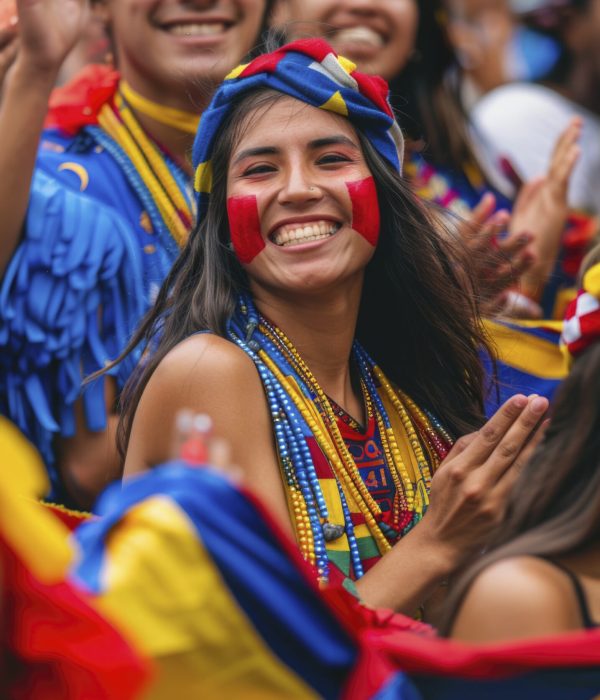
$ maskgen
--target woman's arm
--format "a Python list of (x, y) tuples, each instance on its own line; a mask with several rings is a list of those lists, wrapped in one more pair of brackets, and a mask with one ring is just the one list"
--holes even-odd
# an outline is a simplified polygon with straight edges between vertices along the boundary
[(575, 116), (560, 135), (555, 145), (547, 173), (542, 177), (532, 180), (524, 185), (515, 200), (510, 227), (511, 234), (532, 234), (532, 242), (529, 248), (534, 261), (521, 277), (522, 292), (536, 301), (540, 300), (545, 286), (554, 268), (560, 248), (568, 214), (568, 190), (573, 171), (581, 152), (578, 142), (580, 138), (583, 123), (581, 118)]
[[(528, 456), (536, 441), (530, 439), (548, 405), (545, 399), (512, 398), (479, 432), (460, 440), (433, 479), (430, 508), (423, 521), (371, 569), (356, 585), (362, 599), (372, 607), (386, 607), (412, 614), (446, 577), (484, 544), (490, 532), (502, 519), (506, 497), (513, 484), (516, 472)], [(257, 493), (287, 530), (291, 531), (289, 515), (274, 444), (271, 421), (262, 386), (253, 363), (237, 348), (224, 339), (209, 335), (196, 335), (180, 344), (163, 361), (150, 380), (136, 412), (125, 467), (126, 475), (147, 469), (168, 459), (171, 452), (170, 428), (181, 408), (208, 414), (213, 418), (215, 434), (231, 442), (233, 462), (241, 468), (247, 486)]]
[[(515, 474), (534, 447), (535, 439), (528, 442), (547, 406), (547, 401), (513, 397), (479, 432), (459, 441), (433, 479), (429, 511), (421, 523), (405, 537), (358, 582), (357, 587), (363, 601), (374, 607), (385, 607), (412, 614), (453, 571), (484, 544), (490, 532), (502, 519), (506, 497), (514, 481)], [(136, 411), (125, 466), (125, 476), (144, 470), (169, 459), (172, 450), (171, 429), (181, 408), (208, 414), (213, 418), (215, 435), (231, 442), (233, 462), (241, 468), (246, 485), (259, 496), (286, 530), (292, 532), (287, 504), (275, 448), (272, 425), (262, 386), (253, 363), (233, 344), (216, 336), (196, 335), (183, 342), (167, 355), (150, 380)]]
[(0, 275), (2, 275), (18, 243), (28, 204), (30, 187), (37, 151), (50, 96), (63, 61), (78, 38), (87, 15), (87, 3), (83, 0), (18, 0), (19, 26), (19, 51), (13, 67), (6, 78), (0, 108), (0, 133), (2, 137), (0, 152), (0, 172), (11, 175), (0, 178)]
[(262, 385), (254, 364), (241, 350), (225, 339), (209, 334), (198, 334), (182, 342), (166, 356), (152, 376), (144, 392), (135, 415), (125, 461), (125, 476), (146, 470), (172, 458), (172, 432), (178, 412), (183, 409), (210, 415), (213, 422), (213, 432), (216, 437), (225, 439), (230, 444), (232, 463), (241, 469), (245, 485), (258, 495), (284, 529), (292, 535), (292, 527), (275, 447), (272, 423)]
[(547, 400), (537, 397), (514, 396), (479, 431), (459, 440), (432, 480), (429, 508), (423, 520), (365, 575), (356, 585), (363, 601), (374, 607), (384, 607), (411, 614), (422, 604), (447, 577), (484, 547), (491, 532), (502, 522), (506, 501), (520, 468), (526, 462), (538, 441), (537, 427), (548, 406)]

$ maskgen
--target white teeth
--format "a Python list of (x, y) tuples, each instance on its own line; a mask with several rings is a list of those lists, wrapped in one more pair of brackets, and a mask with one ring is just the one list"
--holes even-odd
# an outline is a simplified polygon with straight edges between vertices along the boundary
[(227, 26), (223, 23), (189, 23), (187, 24), (179, 24), (170, 26), (167, 31), (172, 34), (180, 36), (208, 36), (220, 34), (224, 32)]
[(381, 48), (385, 42), (383, 36), (369, 27), (363, 26), (358, 26), (339, 30), (335, 34), (335, 42), (352, 43), (359, 43), (368, 44), (376, 48)]
[(318, 240), (326, 238), (332, 235), (338, 231), (341, 225), (330, 221), (320, 221), (318, 222), (312, 222), (305, 225), (296, 224), (282, 225), (271, 237), (272, 241), (278, 246), (285, 247), (296, 245), (310, 241)]

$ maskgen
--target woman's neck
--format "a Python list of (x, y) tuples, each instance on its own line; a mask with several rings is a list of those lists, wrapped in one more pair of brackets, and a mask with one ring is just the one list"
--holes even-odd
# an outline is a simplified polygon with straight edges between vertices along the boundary
[(260, 313), (282, 330), (294, 346), (325, 393), (350, 414), (360, 421), (363, 417), (363, 402), (352, 382), (350, 359), (358, 315), (362, 285), (357, 289), (341, 289), (326, 297), (320, 296), (273, 294), (263, 289), (252, 289), (256, 305)]

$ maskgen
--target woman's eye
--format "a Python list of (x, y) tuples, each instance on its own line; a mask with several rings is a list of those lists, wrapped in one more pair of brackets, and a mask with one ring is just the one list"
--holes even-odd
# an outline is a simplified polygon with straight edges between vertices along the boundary
[(248, 167), (243, 173), (243, 175), (246, 176), (269, 173), (275, 170), (274, 166), (266, 164), (258, 164)]
[(319, 158), (318, 163), (319, 165), (338, 164), (336, 163), (350, 162), (351, 160), (349, 157), (341, 154), (327, 154)]

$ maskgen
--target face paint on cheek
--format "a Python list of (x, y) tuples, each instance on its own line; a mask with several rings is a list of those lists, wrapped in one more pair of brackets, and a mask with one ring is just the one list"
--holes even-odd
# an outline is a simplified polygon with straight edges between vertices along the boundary
[(359, 233), (375, 248), (378, 241), (380, 229), (380, 212), (375, 182), (371, 176), (363, 180), (352, 182), (347, 182), (346, 186), (349, 192), (352, 204), (352, 228)]
[(231, 239), (236, 256), (242, 264), (248, 264), (266, 247), (262, 235), (256, 195), (241, 197), (230, 197), (227, 201), (227, 208)]

